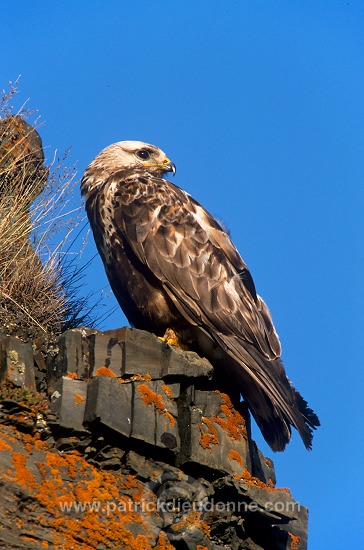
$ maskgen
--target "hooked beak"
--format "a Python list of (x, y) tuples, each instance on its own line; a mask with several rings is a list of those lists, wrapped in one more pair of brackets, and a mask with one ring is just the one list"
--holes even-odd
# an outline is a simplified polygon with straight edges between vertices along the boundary
[(174, 176), (176, 172), (176, 168), (175, 164), (166, 157), (163, 162), (163, 170), (167, 172), (173, 172), (173, 174)]
[(161, 171), (166, 172), (173, 172), (174, 176), (176, 172), (176, 167), (174, 163), (167, 157), (166, 156), (162, 163), (155, 164), (145, 163), (142, 164), (146, 167), (157, 167), (161, 169)]

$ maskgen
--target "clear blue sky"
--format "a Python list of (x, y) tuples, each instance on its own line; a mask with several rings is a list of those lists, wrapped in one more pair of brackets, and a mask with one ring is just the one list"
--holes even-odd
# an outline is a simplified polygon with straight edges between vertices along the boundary
[[(363, 307), (364, 59), (364, 2), (329, 0), (243, 1), (213, 0), (187, 1), (34, 2), (18, 0), (2, 10), (1, 88), (21, 74), (19, 103), (30, 97), (29, 107), (38, 109), (44, 123), (41, 132), (48, 156), (72, 146), (70, 162), (78, 162), (79, 178), (92, 158), (107, 144), (128, 138), (158, 144), (178, 166), (174, 182), (183, 187), (229, 227), (233, 240), (250, 268), (258, 290), (269, 305), (283, 345), (283, 358), (289, 376), (319, 415), (323, 426), (316, 433), (312, 453), (306, 452), (296, 432), (286, 452), (274, 456), (279, 485), (290, 487), (295, 498), (310, 509), (309, 550), (363, 547), (359, 517), (363, 507), (359, 487), (364, 450), (362, 433)], [(97, 290), (107, 284), (97, 258), (88, 272), (84, 284)], [(107, 321), (107, 328), (126, 324), (119, 310)], [(257, 442), (268, 456), (273, 456), (256, 431)], [(96, 251), (91, 239), (86, 254), (91, 257)]]

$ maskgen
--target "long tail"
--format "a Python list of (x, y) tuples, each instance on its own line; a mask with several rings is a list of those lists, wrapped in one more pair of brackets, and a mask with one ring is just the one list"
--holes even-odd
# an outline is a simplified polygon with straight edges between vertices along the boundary
[(291, 437), (291, 426), (295, 427), (299, 433), (306, 448), (310, 450), (312, 446), (313, 430), (320, 425), (318, 417), (300, 394), (290, 383), (285, 373), (283, 365), (280, 359), (269, 360), (262, 356), (255, 347), (245, 343), (243, 347), (238, 338), (231, 336), (219, 335), (219, 344), (230, 358), (234, 368), (233, 376), (241, 392), (265, 439), (273, 451), (283, 451)]

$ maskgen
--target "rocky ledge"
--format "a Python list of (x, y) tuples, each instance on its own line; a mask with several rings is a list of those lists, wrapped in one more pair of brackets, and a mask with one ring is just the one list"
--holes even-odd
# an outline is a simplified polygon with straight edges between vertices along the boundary
[(307, 545), (307, 509), (293, 499), (288, 488), (276, 488), (273, 462), (263, 456), (250, 436), (248, 421), (233, 406), (228, 396), (213, 387), (211, 364), (194, 353), (169, 346), (151, 333), (128, 328), (102, 332), (86, 328), (68, 330), (51, 344), (39, 339), (31, 346), (13, 337), (0, 335), (0, 483), (0, 546), (9, 549), (150, 549), (278, 549), (304, 550)]

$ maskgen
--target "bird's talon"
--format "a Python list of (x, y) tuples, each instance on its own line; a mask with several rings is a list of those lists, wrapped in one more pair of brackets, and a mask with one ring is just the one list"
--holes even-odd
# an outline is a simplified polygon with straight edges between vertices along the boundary
[(158, 337), (162, 342), (170, 346), (174, 346), (183, 349), (187, 350), (188, 348), (182, 344), (178, 337), (173, 330), (168, 328), (165, 333), (163, 337)]

